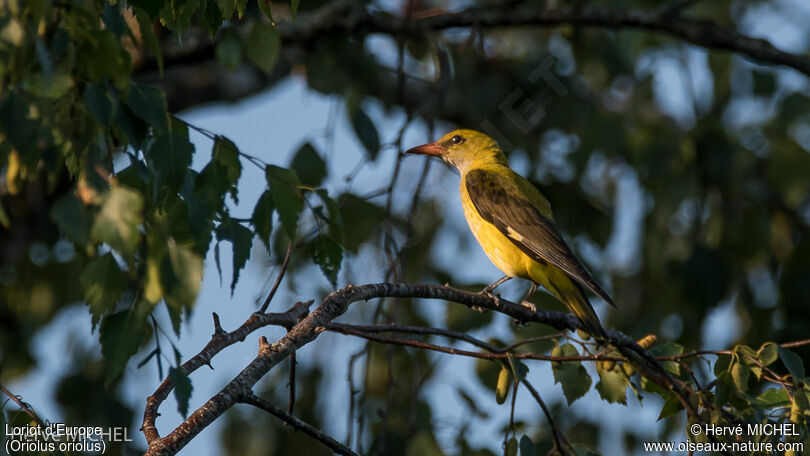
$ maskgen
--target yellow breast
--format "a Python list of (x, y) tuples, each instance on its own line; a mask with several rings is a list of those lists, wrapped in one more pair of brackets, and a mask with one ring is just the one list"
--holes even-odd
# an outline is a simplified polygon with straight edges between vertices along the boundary
[(473, 205), (466, 188), (464, 177), (462, 174), (460, 189), (461, 201), (465, 217), (474, 236), (492, 263), (506, 275), (512, 277), (530, 278), (527, 268), (527, 262), (532, 262), (528, 257), (492, 224), (483, 219)]

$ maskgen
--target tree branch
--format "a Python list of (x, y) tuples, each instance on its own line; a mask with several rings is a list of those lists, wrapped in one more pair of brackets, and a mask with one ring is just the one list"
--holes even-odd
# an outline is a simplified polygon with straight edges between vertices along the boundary
[[(291, 328), (305, 315), (313, 301), (295, 303), (287, 312), (282, 313), (252, 314), (242, 325), (232, 332), (225, 332), (222, 328), (217, 314), (213, 313), (215, 331), (207, 345), (196, 355), (181, 365), (181, 370), (185, 375), (189, 375), (203, 365), (211, 367), (210, 363), (213, 357), (225, 348), (237, 342), (244, 341), (247, 335), (264, 326), (275, 325)], [(145, 409), (142, 430), (148, 443), (158, 440), (160, 436), (156, 428), (156, 421), (160, 404), (166, 399), (175, 386), (167, 376), (152, 395), (148, 397)]]
[[(271, 345), (262, 337), (260, 341), (259, 354), (233, 380), (164, 438), (159, 438), (154, 423), (157, 413), (157, 407), (172, 387), (162, 384), (153, 396), (148, 399), (143, 428), (149, 443), (148, 455), (160, 455), (175, 454), (200, 432), (251, 391), (253, 386), (273, 367), (326, 330), (330, 322), (344, 313), (352, 303), (382, 297), (444, 299), (474, 308), (482, 308), (500, 312), (523, 323), (534, 322), (546, 324), (560, 330), (571, 330), (582, 329), (577, 317), (566, 313), (543, 310), (534, 311), (513, 302), (496, 297), (460, 290), (448, 286), (384, 283), (358, 286), (350, 285), (327, 296), (318, 308), (289, 330), (287, 334)], [(653, 382), (674, 393), (689, 414), (701, 424), (702, 419), (689, 399), (690, 392), (681, 388), (680, 384), (670, 377), (658, 361), (626, 335), (616, 331), (607, 331), (608, 341), (618, 349), (639, 372)], [(203, 356), (204, 351), (186, 364)], [(216, 334), (209, 345), (215, 342)]]
[[(610, 29), (635, 29), (670, 36), (709, 49), (735, 52), (761, 63), (788, 66), (810, 77), (810, 58), (778, 49), (766, 40), (747, 36), (710, 20), (685, 16), (679, 13), (693, 1), (677, 2), (652, 11), (637, 9), (616, 9), (596, 6), (532, 10), (495, 6), (441, 14), (404, 21), (399, 17), (366, 10), (361, 4), (350, 0), (336, 0), (315, 11), (299, 15), (294, 21), (279, 23), (276, 28), (285, 46), (279, 63), (269, 76), (250, 65), (244, 64), (234, 71), (227, 71), (216, 62), (213, 42), (201, 28), (188, 31), (193, 37), (184, 41), (190, 45), (178, 47), (175, 40), (167, 38), (163, 44), (165, 75), (159, 76), (155, 58), (143, 58), (134, 66), (134, 75), (144, 82), (161, 85), (166, 91), (170, 109), (178, 111), (196, 104), (214, 101), (234, 101), (264, 89), (287, 75), (295, 63), (303, 60), (303, 48), (330, 35), (361, 36), (377, 33), (386, 34), (400, 38), (424, 39), (435, 33), (454, 28), (494, 29), (508, 27), (556, 27), (562, 25)], [(396, 89), (388, 102), (401, 103)]]
[(259, 310), (259, 313), (264, 313), (267, 309), (269, 305), (276, 293), (280, 284), (283, 279), (290, 261), (293, 248), (293, 243), (291, 240), (288, 244), (285, 255), (275, 281), (268, 295)]
[(38, 426), (44, 428), (45, 424), (41, 418), (35, 413), (28, 403), (24, 402), (21, 398), (15, 395), (5, 387), (0, 384), (0, 391), (4, 394), (11, 400), (18, 405), (18, 407), (32, 418), (36, 422)]
[(357, 454), (339, 442), (320, 430), (289, 413), (277, 406), (263, 399), (252, 392), (248, 392), (239, 399), (239, 402), (254, 406), (273, 415), (294, 428), (303, 432), (322, 443), (327, 447), (336, 453), (347, 456), (357, 456)]
[(566, 454), (565, 449), (566, 445), (571, 450), (572, 454), (576, 454), (576, 451), (558, 427), (545, 403), (533, 385), (524, 378), (520, 381), (524, 385), (539, 404), (549, 423), (555, 443), (555, 447), (564, 454)]

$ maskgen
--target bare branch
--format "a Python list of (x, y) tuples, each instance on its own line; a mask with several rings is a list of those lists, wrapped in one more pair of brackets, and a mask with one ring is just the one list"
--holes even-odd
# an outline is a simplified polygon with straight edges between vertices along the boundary
[[(178, 47), (175, 40), (167, 39), (163, 46), (165, 75), (159, 76), (156, 59), (144, 59), (136, 63), (134, 74), (144, 82), (160, 84), (166, 91), (171, 110), (183, 109), (195, 104), (213, 101), (235, 101), (265, 88), (284, 77), (303, 56), (297, 45), (306, 46), (329, 35), (362, 36), (380, 32), (399, 38), (424, 39), (432, 34), (453, 28), (493, 29), (507, 27), (555, 27), (566, 24), (578, 27), (602, 28), (611, 30), (634, 29), (670, 36), (705, 48), (735, 52), (761, 63), (791, 67), (810, 77), (810, 60), (807, 56), (790, 53), (776, 48), (766, 40), (750, 37), (710, 20), (683, 16), (680, 11), (692, 5), (694, 0), (679, 0), (655, 10), (621, 9), (597, 6), (529, 10), (515, 7), (505, 8), (500, 5), (471, 9), (455, 13), (445, 13), (404, 21), (400, 18), (366, 10), (362, 4), (349, 0), (336, 0), (315, 11), (299, 15), (294, 21), (279, 23), (276, 28), (285, 44), (283, 55), (272, 74), (268, 75), (247, 64), (243, 64), (235, 72), (226, 71), (215, 61), (214, 44), (202, 29), (189, 30), (195, 36), (183, 41), (191, 45)], [(391, 102), (396, 103), (400, 93), (395, 88)]]
[(252, 405), (273, 415), (294, 428), (303, 432), (322, 443), (327, 447), (336, 453), (348, 456), (357, 456), (357, 454), (339, 442), (315, 427), (303, 421), (273, 404), (259, 397), (253, 393), (249, 392), (242, 396), (238, 402)]
[(572, 452), (571, 454), (576, 454), (576, 451), (556, 424), (548, 408), (535, 388), (525, 378), (521, 381), (539, 404), (547, 419), (551, 428), (553, 437), (555, 442), (555, 447), (564, 454), (567, 454), (563, 447), (567, 446)]
[(259, 310), (259, 313), (264, 313), (267, 309), (275, 294), (285, 274), (290, 260), (294, 242), (290, 241), (287, 248), (286, 252), (279, 271), (274, 284), (267, 297)]
[(45, 424), (41, 418), (34, 412), (30, 405), (25, 402), (21, 400), (21, 398), (15, 395), (5, 387), (0, 384), (0, 391), (8, 397), (20, 407), (20, 409), (30, 416), (40, 427), (45, 427)]
[[(273, 367), (304, 345), (312, 341), (325, 330), (330, 322), (345, 312), (351, 303), (382, 297), (396, 297), (442, 299), (459, 303), (467, 306), (489, 309), (508, 315), (523, 323), (536, 322), (546, 324), (561, 330), (574, 330), (582, 327), (574, 315), (544, 310), (533, 311), (521, 305), (496, 297), (459, 290), (448, 286), (383, 283), (358, 286), (348, 286), (327, 296), (319, 307), (291, 329), (283, 338), (271, 345), (262, 340), (257, 357), (217, 394), (196, 410), (165, 438), (159, 438), (154, 425), (158, 405), (164, 398), (171, 386), (160, 387), (166, 390), (160, 398), (157, 393), (149, 398), (144, 423), (144, 432), (150, 445), (146, 455), (175, 454), (200, 432), (232, 406), (258, 382)], [(662, 387), (674, 393), (691, 416), (698, 422), (703, 423), (702, 419), (689, 399), (691, 392), (683, 387), (666, 372), (658, 361), (626, 335), (616, 331), (607, 331), (608, 342), (615, 346), (642, 375)]]
[(490, 353), (477, 352), (443, 346), (416, 340), (380, 336), (361, 330), (362, 326), (330, 323), (326, 326), (328, 330), (347, 335), (352, 335), (383, 344), (406, 346), (460, 356), (491, 360), (522, 359), (537, 360), (557, 362), (606, 361), (627, 361), (627, 358), (606, 355), (602, 353), (587, 355), (563, 356), (541, 355), (533, 353), (508, 353), (499, 348), (485, 343), (481, 341), (477, 341), (476, 345)]
[[(215, 329), (211, 339), (205, 347), (196, 355), (181, 365), (181, 370), (185, 375), (189, 375), (203, 365), (210, 366), (211, 359), (225, 348), (237, 342), (244, 341), (246, 336), (259, 328), (270, 325), (284, 326), (289, 328), (295, 325), (303, 315), (307, 313), (312, 301), (295, 303), (287, 312), (274, 314), (266, 314), (254, 313), (237, 329), (229, 333), (224, 331), (221, 326), (218, 315), (214, 312), (213, 317)], [(161, 439), (155, 423), (158, 414), (158, 408), (175, 386), (167, 376), (147, 401), (142, 428), (148, 443)]]

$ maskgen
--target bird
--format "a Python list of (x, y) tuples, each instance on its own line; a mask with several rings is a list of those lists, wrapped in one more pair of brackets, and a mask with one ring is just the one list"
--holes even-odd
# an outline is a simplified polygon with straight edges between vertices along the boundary
[(483, 133), (474, 130), (460, 129), (446, 134), (437, 141), (410, 148), (406, 153), (438, 157), (460, 173), (460, 196), (464, 214), (472, 233), (492, 263), (504, 273), (503, 277), (484, 288), (482, 292), (489, 295), (501, 284), (516, 277), (531, 281), (532, 285), (521, 303), (529, 299), (540, 285), (558, 299), (578, 318), (586, 332), (596, 339), (606, 339), (606, 333), (585, 292), (586, 288), (615, 308), (615, 302), (593, 277), (566, 242), (555, 223), (549, 202), (534, 185), (510, 168), (505, 155), (495, 140)]

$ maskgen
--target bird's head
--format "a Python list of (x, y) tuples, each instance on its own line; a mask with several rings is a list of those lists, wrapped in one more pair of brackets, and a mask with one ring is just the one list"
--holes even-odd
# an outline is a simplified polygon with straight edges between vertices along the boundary
[(507, 164), (506, 158), (494, 139), (478, 131), (461, 129), (448, 133), (438, 140), (434, 142), (411, 148), (406, 153), (437, 156), (463, 173), (472, 166), (478, 167), (493, 164)]

